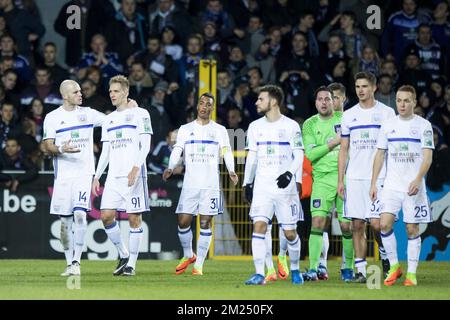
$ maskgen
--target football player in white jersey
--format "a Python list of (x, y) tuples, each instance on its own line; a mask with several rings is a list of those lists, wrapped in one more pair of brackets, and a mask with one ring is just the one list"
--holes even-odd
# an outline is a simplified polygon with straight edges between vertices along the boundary
[(250, 123), (247, 135), (247, 145), (248, 153), (246, 161), (244, 180), (243, 184), (247, 201), (251, 202), (250, 215), (253, 222), (252, 251), (256, 272), (244, 283), (248, 285), (260, 285), (265, 284), (264, 271), (264, 264), (266, 253), (265, 235), (268, 223), (275, 213), (287, 239), (291, 265), (292, 284), (303, 284), (303, 279), (299, 271), (300, 249), (300, 239), (296, 231), (298, 221), (303, 219), (303, 214), (299, 199), (297, 188), (293, 175), (302, 168), (303, 156), (303, 149), (301, 133), (299, 124), (281, 114), (280, 107), (284, 100), (284, 94), (281, 88), (273, 85), (267, 85), (260, 88), (256, 106), (258, 113), (265, 116)]
[[(381, 221), (381, 236), (390, 264), (390, 269), (387, 277), (384, 281), (384, 285), (391, 286), (403, 275), (398, 260), (396, 239), (393, 228), (393, 224), (399, 217), (399, 211), (403, 209), (403, 221), (405, 222), (408, 239), (407, 255), (408, 261), (408, 268), (406, 278), (404, 282), (405, 286), (417, 286), (416, 271), (420, 255), (421, 241), (419, 233), (419, 223), (430, 223), (432, 219), (424, 178), (432, 163), (432, 154), (434, 147), (432, 124), (423, 118), (413, 113), (416, 105), (416, 92), (413, 86), (406, 85), (399, 88), (396, 94), (396, 104), (399, 115), (383, 123), (380, 132), (377, 145), (378, 150), (374, 160), (370, 196), (374, 202), (378, 197), (380, 201)], [(387, 169), (383, 189), (378, 191), (376, 183), (382, 167), (387, 153)]]
[[(176, 267), (175, 274), (183, 274), (189, 265), (195, 262), (192, 271), (192, 275), (203, 275), (203, 265), (209, 249), (212, 236), (211, 223), (213, 217), (223, 212), (223, 202), (219, 179), (219, 166), (222, 154), (230, 177), (235, 186), (238, 182), (238, 177), (235, 172), (234, 161), (227, 131), (224, 127), (211, 120), (210, 116), (214, 106), (214, 97), (209, 93), (205, 93), (200, 96), (197, 106), (197, 116), (196, 120), (181, 126), (169, 160), (169, 165), (163, 174), (164, 181), (170, 178), (182, 155), (184, 155), (185, 173), (182, 189), (176, 211), (178, 215), (178, 236), (183, 249), (183, 256)], [(200, 214), (200, 234), (197, 244), (197, 255), (192, 251), (192, 241), (193, 237), (191, 226), (193, 217)]]
[[(343, 113), (341, 127), (341, 147), (339, 152), (338, 171), (338, 193), (344, 200), (344, 218), (351, 219), (354, 249), (355, 253), (355, 266), (358, 270), (351, 282), (360, 283), (366, 283), (366, 263), (367, 242), (365, 234), (366, 222), (369, 221), (379, 247), (379, 251), (383, 262), (383, 270), (386, 276), (389, 268), (388, 261), (380, 238), (379, 213), (379, 203), (371, 201), (369, 195), (372, 172), (372, 165), (375, 154), (378, 135), (381, 125), (384, 121), (395, 116), (394, 110), (374, 99), (374, 93), (376, 89), (376, 77), (369, 72), (360, 72), (355, 75), (355, 89), (360, 102)], [(381, 186), (385, 175), (385, 168), (376, 182)], [(346, 183), (344, 188), (344, 175)]]
[[(150, 211), (148, 193), (146, 158), (150, 150), (152, 130), (150, 117), (148, 111), (137, 106), (128, 105), (129, 83), (126, 77), (120, 75), (112, 78), (109, 83), (109, 94), (112, 103), (117, 109), (107, 116), (102, 127), (102, 137), (103, 147), (92, 186), (93, 192), (97, 196), (100, 186), (99, 179), (109, 163), (109, 167), (101, 202), (101, 216), (107, 235), (119, 251), (119, 262), (113, 274), (118, 275), (131, 276), (135, 275), (136, 263), (138, 256), (141, 239), (143, 234), (141, 213)], [(129, 237), (129, 251), (125, 246), (122, 240), (119, 225), (115, 219), (116, 211), (127, 211), (130, 228)]]
[(90, 187), (95, 168), (93, 148), (93, 128), (102, 125), (105, 115), (102, 113), (88, 107), (80, 107), (82, 97), (80, 85), (72, 80), (64, 80), (60, 86), (60, 92), (64, 101), (62, 106), (46, 115), (44, 122), (44, 142), (47, 151), (54, 156), (54, 185), (50, 213), (61, 216), (61, 242), (64, 250), (67, 266), (61, 276), (80, 275), (80, 263), (84, 242), (85, 234), (87, 227), (86, 212), (90, 210), (91, 191)]

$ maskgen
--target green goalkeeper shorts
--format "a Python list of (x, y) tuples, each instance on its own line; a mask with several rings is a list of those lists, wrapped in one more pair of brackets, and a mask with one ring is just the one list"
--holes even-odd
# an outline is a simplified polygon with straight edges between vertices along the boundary
[(337, 193), (338, 176), (337, 172), (332, 172), (330, 173), (319, 173), (313, 174), (313, 180), (311, 198), (311, 211), (312, 217), (320, 216), (325, 217), (335, 210), (337, 211), (338, 215), (338, 221), (351, 221), (342, 217), (343, 210), (343, 199), (340, 198)]

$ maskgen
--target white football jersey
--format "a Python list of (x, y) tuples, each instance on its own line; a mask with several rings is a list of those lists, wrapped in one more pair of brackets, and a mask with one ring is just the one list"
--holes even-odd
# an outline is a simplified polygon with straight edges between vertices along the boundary
[(221, 158), (221, 150), (226, 147), (231, 149), (227, 131), (224, 126), (211, 121), (206, 125), (201, 125), (195, 120), (187, 124), (181, 126), (178, 132), (175, 147), (179, 147), (183, 149), (185, 168), (185, 172), (183, 184), (183, 188), (188, 188), (218, 190), (220, 189), (219, 178), (219, 166)]
[[(140, 135), (145, 134), (153, 134), (150, 116), (147, 110), (139, 107), (125, 109), (121, 111), (115, 111), (107, 115), (102, 128), (102, 142), (109, 142), (110, 150), (109, 160), (108, 177), (127, 177), (135, 164), (140, 148)], [(145, 164), (141, 167), (140, 176), (147, 177), (147, 169)]]
[[(376, 100), (375, 106), (369, 109), (364, 109), (358, 104), (343, 113), (341, 128), (341, 137), (349, 138), (349, 159), (346, 171), (346, 179), (366, 179), (370, 180), (372, 176), (372, 172), (373, 162), (377, 148), (377, 142), (379, 131), (383, 122), (388, 119), (395, 117), (395, 113), (393, 109)], [(383, 179), (385, 175), (385, 165), (378, 178)]]
[[(433, 132), (430, 122), (419, 116), (415, 115), (413, 119), (407, 120), (403, 120), (398, 116), (385, 122), (382, 126), (380, 132), (377, 145), (378, 149), (387, 149), (387, 170), (384, 184), (384, 188), (391, 190), (396, 190), (404, 192), (408, 192), (408, 188), (411, 182), (416, 178), (423, 160), (422, 148), (434, 149)], [(426, 187), (424, 178), (422, 184), (422, 188)]]
[(284, 189), (278, 188), (276, 179), (282, 174), (289, 170), (293, 157), (293, 149), (303, 149), (303, 145), (301, 131), (299, 124), (291, 119), (283, 115), (280, 119), (274, 122), (270, 122), (264, 117), (254, 121), (249, 126), (247, 134), (247, 150), (256, 151), (257, 162), (257, 166), (254, 184), (254, 193), (262, 193), (267, 192), (275, 194), (292, 194), (297, 192), (296, 188), (296, 184), (291, 182), (289, 186)]
[(82, 107), (78, 106), (72, 111), (65, 111), (62, 106), (47, 114), (44, 120), (44, 134), (43, 139), (54, 139), (56, 147), (70, 141), (70, 145), (81, 150), (79, 153), (64, 153), (54, 157), (54, 171), (55, 179), (75, 178), (81, 175), (93, 175), (95, 172), (95, 165), (93, 147), (93, 128), (101, 126), (106, 116), (102, 113), (89, 107)]

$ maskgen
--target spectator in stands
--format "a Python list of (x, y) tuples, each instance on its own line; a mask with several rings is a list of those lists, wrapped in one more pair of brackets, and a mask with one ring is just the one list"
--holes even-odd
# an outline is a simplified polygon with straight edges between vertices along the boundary
[[(20, 104), (20, 95), (17, 93), (18, 91), (16, 87), (17, 83), (18, 76), (16, 71), (13, 69), (6, 69), (1, 78), (2, 85), (4, 89), (5, 97), (5, 101), (8, 101), (13, 104), (13, 105), (18, 107)], [(17, 110), (20, 111), (22, 110)]]
[(393, 87), (393, 82), (391, 76), (388, 74), (382, 74), (378, 77), (377, 86), (377, 90), (375, 93), (375, 99), (390, 107), (394, 109), (394, 110), (398, 115), (398, 113), (396, 109), (396, 95), (395, 91)]
[(95, 84), (97, 88), (97, 93), (104, 97), (109, 97), (109, 96), (108, 92), (109, 88), (108, 82), (104, 79), (102, 75), (102, 71), (99, 66), (94, 65), (92, 65), (87, 68), (86, 69), (86, 73), (84, 79), (88, 79), (92, 80)]
[[(137, 53), (133, 56), (133, 60), (138, 62), (142, 62), (150, 74), (150, 75), (154, 84), (161, 80), (164, 80), (170, 83), (174, 82), (178, 82), (178, 68), (176, 63), (175, 63), (170, 55), (166, 54), (164, 50), (161, 46), (160, 39), (158, 35), (154, 34), (149, 36), (147, 41), (147, 45), (146, 49)], [(131, 66), (132, 61), (129, 61)]]
[[(65, 59), (66, 64), (71, 68), (75, 68), (78, 64), (82, 56), (83, 52), (88, 52), (90, 48), (90, 41), (94, 35), (105, 32), (105, 28), (114, 17), (115, 13), (115, 9), (109, 0), (71, 0), (64, 5), (59, 12), (54, 24), (54, 28), (56, 32), (66, 39), (65, 50), (66, 54)], [(69, 29), (67, 25), (68, 20), (72, 13), (72, 11), (68, 11), (67, 8), (74, 5), (77, 6), (81, 9), (81, 20), (84, 21), (79, 28)]]
[(248, 25), (251, 15), (254, 14), (260, 15), (263, 11), (260, 5), (261, 1), (255, 0), (235, 0), (228, 4), (227, 10), (234, 20), (235, 24), (234, 34), (238, 36), (238, 33), (243, 32)]
[[(162, 174), (167, 167), (168, 167), (170, 155), (173, 149), (173, 147), (176, 141), (178, 130), (169, 131), (165, 140), (161, 141), (157, 144), (149, 158), (148, 169), (158, 174)], [(183, 174), (184, 168), (182, 163), (173, 170), (173, 174), (178, 175)]]
[(308, 48), (307, 36), (303, 32), (299, 31), (293, 35), (291, 43), (292, 47), (291, 51), (284, 51), (277, 60), (276, 63), (277, 78), (280, 83), (284, 82), (292, 72), (298, 73), (304, 80), (312, 82), (313, 87), (320, 82), (319, 77), (320, 75), (317, 58), (311, 57)]
[(405, 85), (412, 85), (417, 90), (417, 94), (419, 97), (421, 93), (428, 88), (431, 82), (431, 76), (420, 68), (420, 56), (418, 51), (414, 48), (410, 48), (406, 53), (405, 58), (405, 68), (401, 74), (398, 82), (398, 86)]
[(432, 37), (441, 47), (443, 51), (442, 52), (446, 58), (447, 68), (444, 74), (450, 74), (450, 22), (448, 21), (449, 13), (449, 6), (450, 4), (446, 1), (441, 0), (437, 2), (433, 12), (433, 20), (431, 25), (432, 33)]
[[(327, 42), (330, 35), (333, 34), (337, 35), (343, 40), (345, 54), (352, 60), (353, 59), (361, 57), (362, 48), (366, 45), (367, 41), (361, 30), (356, 27), (356, 18), (355, 14), (351, 11), (344, 11), (333, 18), (328, 25), (323, 28), (318, 37), (319, 41)], [(339, 28), (334, 30), (333, 29), (335, 25), (339, 20)]]
[(27, 86), (31, 78), (31, 69), (28, 60), (23, 56), (16, 53), (15, 46), (16, 48), (15, 40), (12, 35), (4, 34), (0, 39), (0, 46), (1, 54), (2, 58), (9, 57), (13, 59), (13, 69), (17, 72), (18, 78), (18, 84), (17, 82), (18, 87), (22, 89)]
[(430, 18), (425, 15), (417, 13), (417, 5), (416, 0), (402, 0), (402, 10), (395, 13), (390, 16), (385, 26), (381, 41), (381, 48), (384, 58), (389, 55), (393, 56), (397, 64), (401, 62), (406, 48), (416, 40), (417, 33), (417, 29), (422, 22), (429, 22)]
[(274, 26), (270, 28), (268, 32), (268, 36), (270, 40), (270, 46), (269, 51), (272, 56), (276, 59), (277, 59), (279, 55), (282, 50), (281, 51), (282, 45), (281, 47), (282, 35), (281, 28), (276, 26)]
[(104, 78), (105, 82), (109, 82), (109, 79), (123, 72), (123, 67), (119, 60), (118, 54), (115, 52), (110, 52), (106, 51), (108, 44), (105, 37), (101, 34), (95, 34), (91, 40), (91, 52), (84, 54), (78, 64), (78, 78), (81, 79), (86, 76), (86, 71), (88, 67), (93, 65), (99, 67), (102, 72), (102, 77)]
[(235, 129), (233, 130), (241, 129), (246, 130), (246, 127), (243, 122), (243, 118), (241, 112), (239, 108), (233, 107), (234, 108), (230, 108), (227, 112), (227, 119), (226, 124), (225, 124), (227, 129)]
[(377, 52), (370, 44), (367, 44), (362, 47), (362, 52), (360, 56), (352, 60), (352, 71), (353, 77), (356, 73), (366, 71), (364, 72), (369, 72), (377, 76), (378, 76), (380, 68), (380, 64), (381, 62)]
[(393, 60), (383, 60), (380, 65), (380, 69), (379, 73), (382, 74), (386, 74), (390, 75), (393, 81), (393, 87), (395, 88), (400, 87), (396, 84), (398, 84), (399, 76), (397, 67), (394, 62)]
[(343, 48), (343, 43), (341, 37), (335, 34), (329, 36), (327, 44), (327, 51), (322, 51), (320, 58), (320, 69), (323, 74), (327, 73), (331, 73), (338, 60), (344, 60), (348, 63), (349, 59), (345, 52)]
[(38, 98), (34, 98), (31, 103), (31, 108), (28, 117), (33, 123), (34, 121), (35, 134), (35, 138), (38, 143), (42, 142), (43, 132), (44, 110), (44, 105), (42, 100)]
[(36, 138), (37, 133), (36, 130), (36, 126), (34, 122), (28, 117), (24, 117), (21, 122), (21, 132), (17, 135), (13, 137), (18, 141), (18, 142), (24, 155), (30, 158), (32, 161), (36, 159), (36, 156), (39, 152), (39, 144)]
[(0, 15), (0, 37), (4, 35), (5, 34), (9, 34), (10, 32), (10, 31), (6, 23), (6, 20), (4, 16), (2, 15)]
[(245, 30), (245, 35), (242, 40), (242, 44), (240, 45), (243, 49), (244, 54), (249, 54), (254, 55), (258, 50), (261, 44), (266, 38), (265, 33), (263, 28), (264, 24), (261, 16), (255, 15), (251, 15), (249, 21), (248, 25)]
[(192, 86), (196, 86), (198, 79), (198, 67), (200, 63), (200, 60), (204, 58), (203, 50), (203, 39), (198, 34), (190, 35), (187, 41), (187, 46), (186, 51), (178, 63), (179, 65), (179, 73), (180, 85), (185, 88), (189, 85)]
[(227, 38), (233, 36), (233, 31), (235, 27), (235, 22), (232, 16), (228, 12), (224, 10), (223, 5), (221, 0), (208, 0), (205, 10), (200, 13), (200, 23), (203, 23), (207, 21), (214, 21), (216, 25), (218, 30), (218, 34), (223, 38)]
[(99, 86), (92, 80), (88, 78), (81, 81), (81, 89), (83, 97), (83, 106), (88, 106), (94, 109), (107, 114), (115, 110), (115, 109), (111, 104), (110, 100), (101, 95), (97, 91)]
[(421, 70), (425, 71), (430, 75), (432, 79), (438, 78), (445, 70), (445, 57), (441, 51), (441, 47), (432, 39), (431, 34), (432, 36), (431, 26), (427, 24), (422, 24), (418, 27), (417, 40), (406, 48), (407, 52), (412, 49), (416, 50), (420, 56), (421, 62)]
[(51, 79), (50, 75), (50, 71), (47, 67), (43, 66), (38, 66), (35, 70), (35, 79), (31, 83), (21, 94), (21, 105), (29, 109), (29, 107), (34, 97), (35, 98), (39, 98), (44, 102), (45, 114), (53, 110), (60, 106), (63, 102), (62, 98), (59, 91), (59, 86), (54, 83)]
[(312, 57), (318, 57), (320, 52), (319, 42), (313, 30), (315, 21), (313, 12), (304, 12), (299, 14), (300, 16), (298, 25), (294, 27), (292, 31), (292, 36), (298, 31), (300, 31), (307, 35), (307, 40), (308, 44), (309, 54)]
[(121, 5), (114, 18), (109, 25), (105, 34), (107, 35), (110, 46), (110, 50), (117, 53), (121, 64), (125, 64), (128, 58), (135, 53), (146, 48), (146, 39), (148, 30), (148, 26), (145, 17), (136, 11), (136, 0), (120, 0)]
[(18, 126), (14, 115), (15, 111), (14, 105), (10, 103), (3, 103), (0, 107), (0, 149), (4, 149), (6, 145), (6, 142), (9, 136), (13, 136), (17, 135), (21, 132), (21, 128)]
[(19, 185), (30, 182), (34, 180), (38, 177), (38, 169), (34, 163), (22, 152), (21, 147), (17, 140), (14, 138), (8, 138), (6, 142), (5, 148), (1, 155), (0, 160), (0, 171), (5, 170), (23, 170), (26, 172), (23, 174), (0, 174), (0, 181), (13, 192), (16, 192), (19, 186)]
[(6, 24), (11, 31), (13, 31), (17, 41), (17, 50), (19, 54), (23, 55), (29, 60), (32, 56), (33, 45), (37, 40), (43, 36), (45, 32), (45, 28), (36, 16), (31, 15), (28, 11), (22, 9), (16, 8), (13, 0), (2, 0), (0, 3), (0, 13), (6, 18)]
[(43, 51), (43, 63), (50, 71), (52, 80), (55, 84), (59, 86), (62, 81), (69, 78), (70, 74), (69, 74), (68, 70), (59, 65), (56, 61), (57, 49), (56, 44), (52, 42), (48, 42), (44, 44)]
[(270, 6), (266, 12), (267, 25), (272, 26), (277, 26), (282, 34), (286, 34), (292, 30), (292, 25), (294, 25), (296, 21), (295, 19), (297, 14), (292, 5), (292, 1), (286, 0), (278, 0), (273, 2), (272, 6)]
[(167, 109), (171, 107), (167, 103), (166, 94), (169, 87), (168, 83), (164, 81), (160, 81), (155, 85), (153, 94), (148, 109), (152, 122), (153, 133), (152, 138), (152, 144), (155, 146), (165, 139), (171, 127), (171, 122), (169, 117), (167, 113)]
[(154, 85), (149, 73), (146, 71), (144, 66), (142, 62), (134, 62), (131, 66), (131, 71), (128, 79), (130, 83), (129, 93), (129, 97), (134, 100), (142, 107), (149, 104), (149, 99), (153, 92), (153, 87)]
[(233, 81), (237, 78), (246, 74), (248, 70), (248, 66), (244, 56), (242, 48), (237, 45), (231, 45), (229, 48), (230, 53), (229, 56), (229, 61), (227, 65), (226, 66), (227, 69), (230, 73)]
[(266, 83), (275, 83), (276, 80), (275, 59), (274, 57), (270, 55), (270, 40), (268, 39), (261, 43), (257, 52), (253, 55), (247, 55), (246, 59), (248, 68), (257, 67), (261, 70), (262, 74), (263, 82)]
[(335, 65), (331, 67), (330, 73), (325, 73), (324, 77), (327, 85), (336, 82), (342, 83), (345, 87), (349, 87), (349, 73), (347, 69), (347, 64), (346, 60), (342, 59), (340, 60), (336, 60)]
[(158, 0), (156, 8), (150, 11), (148, 20), (150, 25), (149, 30), (151, 34), (160, 34), (164, 27), (169, 25), (173, 27), (183, 43), (180, 44), (184, 45), (189, 35), (199, 30), (196, 20), (191, 16), (187, 12), (184, 8), (173, 0)]
[(164, 49), (165, 53), (171, 56), (174, 61), (176, 61), (180, 59), (183, 54), (183, 47), (179, 44), (179, 40), (177, 39), (177, 35), (175, 30), (171, 25), (167, 25), (162, 29), (161, 34), (161, 44)]
[[(215, 59), (219, 64), (222, 60), (221, 56), (224, 49), (221, 38), (217, 32), (217, 27), (214, 21), (208, 20), (203, 23), (203, 31), (202, 35), (204, 40), (203, 49), (204, 55), (210, 59)], [(226, 51), (226, 45), (225, 48)]]
[(306, 79), (302, 76), (300, 72), (292, 71), (282, 83), (282, 87), (285, 93), (286, 97), (286, 104), (288, 115), (289, 116), (301, 124), (308, 118), (313, 115), (314, 111), (314, 100), (313, 93), (314, 87), (312, 87), (311, 82)]

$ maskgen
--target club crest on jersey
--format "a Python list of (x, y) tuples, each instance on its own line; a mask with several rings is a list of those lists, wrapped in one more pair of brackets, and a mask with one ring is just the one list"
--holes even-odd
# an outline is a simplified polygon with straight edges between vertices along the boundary
[(382, 118), (381, 115), (382, 114), (373, 114), (372, 116), (372, 120), (375, 122), (380, 122)]
[(410, 135), (413, 137), (417, 137), (419, 132), (419, 128), (415, 127), (411, 127), (410, 130)]
[(87, 121), (87, 115), (85, 114), (80, 114), (82, 115), (78, 115), (78, 119), (80, 122), (84, 122)]
[(341, 125), (339, 124), (335, 125), (334, 126), (334, 131), (337, 133), (341, 131)]
[(125, 118), (125, 122), (129, 122), (133, 119), (134, 115), (132, 114), (127, 114)]
[(321, 205), (321, 200), (319, 199), (314, 199), (313, 202), (313, 207), (315, 208), (319, 208)]
[(209, 139), (214, 140), (215, 138), (215, 133), (213, 132), (208, 132), (208, 138), (211, 138)]
[(76, 139), (79, 138), (80, 135), (78, 130), (74, 130), (76, 131), (71, 131), (71, 137), (72, 139)]

